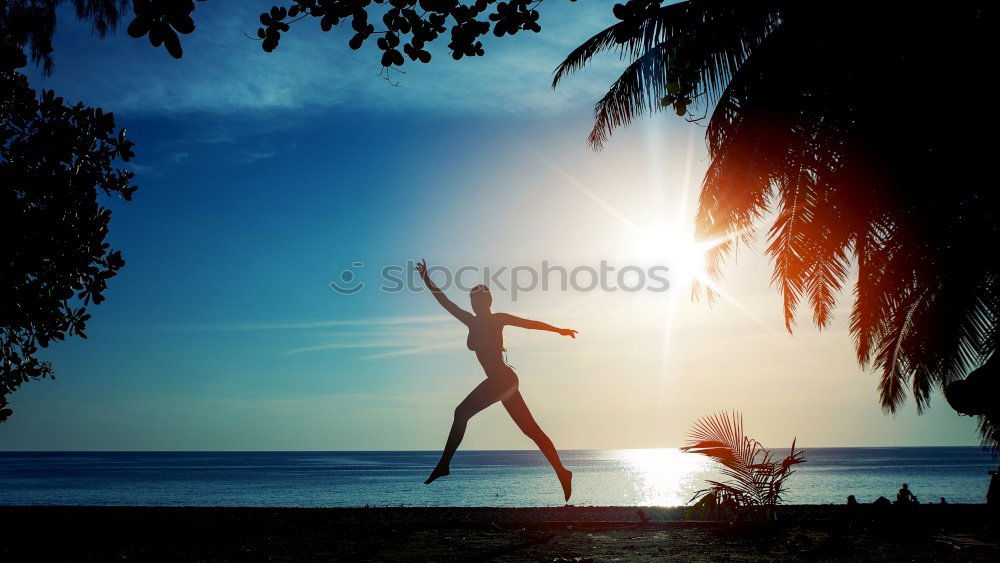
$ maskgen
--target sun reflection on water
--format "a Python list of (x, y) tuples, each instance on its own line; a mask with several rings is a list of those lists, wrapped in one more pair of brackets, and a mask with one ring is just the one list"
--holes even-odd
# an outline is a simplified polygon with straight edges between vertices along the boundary
[(701, 455), (686, 453), (674, 448), (642, 449), (620, 450), (615, 452), (624, 469), (633, 477), (630, 481), (636, 486), (635, 496), (639, 504), (650, 506), (677, 506), (686, 504), (696, 490), (702, 488), (705, 476), (711, 472), (712, 463), (709, 459)]

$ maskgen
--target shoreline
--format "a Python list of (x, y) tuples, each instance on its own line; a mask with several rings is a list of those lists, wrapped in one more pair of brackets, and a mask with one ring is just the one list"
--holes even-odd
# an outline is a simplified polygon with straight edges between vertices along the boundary
[[(319, 559), (404, 560), (408, 559), (593, 560), (635, 559), (732, 560), (819, 559), (1000, 560), (996, 540), (987, 535), (988, 507), (984, 504), (950, 504), (878, 509), (868, 504), (851, 511), (844, 505), (779, 505), (776, 523), (755, 523), (685, 519), (688, 507), (635, 507), (475, 508), (444, 507), (312, 508), (64, 506), (0, 506), (0, 525), (6, 540), (0, 543), (0, 557), (4, 560), (104, 560), (113, 559), (230, 560)], [(641, 508), (651, 521), (643, 524), (636, 514)]]

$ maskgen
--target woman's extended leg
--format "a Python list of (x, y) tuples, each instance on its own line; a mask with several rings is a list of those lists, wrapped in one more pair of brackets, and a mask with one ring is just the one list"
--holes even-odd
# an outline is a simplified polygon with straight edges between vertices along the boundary
[(450, 461), (461, 442), (464, 436), (468, 421), (476, 414), (494, 403), (503, 399), (512, 392), (516, 392), (517, 386), (517, 380), (513, 379), (489, 377), (478, 385), (459, 405), (455, 410), (453, 424), (444, 450), (441, 459), (424, 484), (429, 484), (438, 478), (449, 474)]
[(534, 441), (556, 472), (562, 486), (567, 502), (571, 495), (572, 472), (566, 469), (562, 464), (558, 454), (553, 444), (537, 423), (530, 412), (519, 391), (517, 391), (502, 401), (503, 405), (520, 429), (530, 438)]

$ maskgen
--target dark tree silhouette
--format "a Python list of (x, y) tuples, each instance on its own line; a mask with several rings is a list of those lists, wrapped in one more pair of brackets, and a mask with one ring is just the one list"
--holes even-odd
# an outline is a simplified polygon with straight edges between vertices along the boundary
[(140, 38), (147, 35), (151, 44), (155, 47), (164, 46), (171, 56), (177, 59), (182, 58), (183, 52), (178, 34), (188, 34), (195, 30), (195, 24), (191, 13), (196, 9), (193, 0), (134, 0), (134, 17), (128, 27), (127, 32), (132, 38)]
[[(318, 19), (321, 29), (327, 31), (350, 20), (354, 34), (348, 43), (352, 49), (358, 49), (373, 35), (381, 35), (375, 43), (382, 52), (381, 63), (383, 67), (402, 66), (405, 61), (404, 54), (412, 61), (429, 62), (432, 56), (424, 47), (450, 29), (448, 48), (455, 60), (484, 55), (483, 43), (478, 39), (491, 31), (495, 36), (514, 35), (520, 31), (540, 32), (541, 28), (538, 23), (540, 15), (536, 9), (544, 0), (477, 0), (464, 3), (457, 0), (293, 0), (282, 6), (275, 6), (260, 16), (262, 27), (258, 29), (258, 36), (262, 41), (262, 48), (269, 52), (277, 48), (282, 32), (289, 31), (291, 23), (307, 17)], [(385, 7), (379, 28), (370, 22), (368, 10), (372, 5)]]
[[(981, 133), (994, 131), (998, 121), (987, 98), (988, 54), (993, 35), (993, 4), (983, 1), (962, 1), (932, 10), (898, 2), (759, 0), (739, 2), (688, 1), (664, 6), (658, 0), (632, 0), (614, 8), (619, 21), (576, 48), (556, 71), (553, 86), (601, 52), (617, 51), (631, 63), (596, 106), (591, 143), (599, 149), (615, 128), (628, 124), (635, 116), (670, 109), (695, 121), (704, 112), (711, 163), (703, 182), (696, 228), (701, 238), (729, 240), (711, 251), (710, 266), (714, 275), (739, 242), (752, 243), (759, 223), (773, 213), (766, 248), (774, 263), (773, 280), (783, 295), (787, 329), (792, 330), (798, 303), (808, 301), (819, 328), (829, 325), (838, 295), (852, 274), (857, 273), (850, 324), (859, 362), (880, 371), (879, 399), (886, 412), (893, 412), (904, 402), (909, 386), (920, 412), (926, 407), (932, 389), (960, 379), (992, 356), (997, 348), (996, 318), (1000, 310), (998, 194), (988, 173), (993, 146)], [(979, 408), (963, 413), (979, 415), (984, 444), (1000, 445), (1000, 417)], [(1000, 413), (1000, 395), (985, 399)]]
[(95, 33), (102, 37), (115, 30), (118, 23), (126, 13), (130, 0), (3, 0), (0, 4), (0, 33), (5, 41), (14, 45), (28, 50), (34, 63), (42, 66), (45, 73), (51, 73), (53, 66), (53, 56), (52, 37), (56, 28), (56, 11), (61, 4), (70, 3), (74, 6), (78, 19), (90, 22)]
[(0, 29), (8, 42), (29, 51), (33, 62), (41, 66), (47, 75), (53, 70), (53, 55), (52, 38), (56, 29), (57, 11), (62, 4), (72, 3), (78, 19), (90, 22), (94, 33), (102, 37), (116, 30), (119, 23), (131, 15), (131, 22), (127, 30), (128, 34), (136, 39), (147, 36), (154, 47), (164, 46), (174, 58), (182, 58), (183, 52), (178, 35), (191, 33), (195, 28), (192, 14), (195, 8), (194, 0), (5, 0), (0, 6)]
[[(432, 57), (426, 46), (447, 33), (449, 40), (448, 47), (454, 60), (485, 55), (481, 38), (492, 31), (497, 38), (523, 31), (540, 32), (538, 8), (545, 0), (289, 0), (260, 14), (257, 36), (264, 51), (270, 52), (276, 49), (283, 33), (290, 31), (292, 24), (306, 18), (313, 18), (324, 32), (349, 22), (354, 34), (348, 42), (352, 49), (359, 50), (370, 37), (375, 36), (382, 66), (387, 69), (404, 65), (405, 59), (427, 64)], [(194, 0), (10, 0), (0, 13), (0, 27), (18, 30), (13, 40), (16, 45), (29, 46), (34, 62), (44, 64), (47, 73), (52, 69), (51, 39), (55, 29), (57, 7), (67, 1), (73, 2), (79, 19), (91, 21), (95, 32), (102, 36), (113, 30), (131, 9), (132, 16), (126, 32), (133, 38), (147, 37), (154, 47), (164, 46), (171, 56), (178, 59), (184, 56), (179, 34), (188, 34), (195, 30)]]
[(38, 97), (23, 75), (14, 70), (28, 63), (20, 47), (0, 41), (0, 242), (0, 364), (0, 422), (10, 415), (7, 396), (28, 380), (55, 376), (51, 365), (36, 358), (37, 350), (72, 335), (85, 336), (88, 304), (101, 304), (108, 281), (125, 264), (120, 253), (105, 243), (111, 212), (97, 201), (99, 193), (129, 200), (136, 187), (130, 183), (134, 173), (112, 166), (116, 159), (127, 161), (133, 156), (131, 142), (125, 139), (124, 129), (116, 134), (114, 115), (79, 104), (68, 106), (50, 90)]
[[(351, 49), (360, 49), (372, 36), (377, 36), (376, 45), (381, 52), (380, 63), (386, 69), (403, 66), (406, 60), (424, 63), (430, 62), (432, 55), (425, 47), (447, 33), (449, 40), (448, 47), (454, 60), (485, 55), (481, 37), (491, 32), (497, 37), (516, 34), (520, 31), (540, 32), (538, 7), (545, 0), (473, 0), (466, 2), (458, 0), (290, 0), (261, 13), (257, 36), (264, 51), (271, 52), (278, 47), (283, 33), (291, 31), (291, 25), (308, 17), (318, 23), (323, 32), (349, 23), (354, 33), (348, 42)], [(139, 38), (147, 35), (154, 46), (164, 45), (173, 57), (181, 58), (182, 50), (177, 33), (190, 33), (195, 28), (191, 16), (194, 6), (192, 0), (136, 0), (134, 4), (135, 17), (127, 29), (132, 37)]]

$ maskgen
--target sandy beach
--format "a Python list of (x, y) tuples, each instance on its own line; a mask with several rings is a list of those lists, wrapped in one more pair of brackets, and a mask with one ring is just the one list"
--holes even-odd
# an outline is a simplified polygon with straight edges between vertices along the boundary
[(986, 505), (923, 505), (907, 511), (888, 510), (880, 513), (865, 505), (850, 513), (845, 506), (780, 506), (777, 522), (769, 525), (687, 520), (685, 508), (642, 508), (651, 522), (640, 523), (634, 507), (495, 508), (417, 508), (383, 507), (335, 509), (138, 507), (0, 507), (0, 526), (4, 531), (0, 561), (47, 560), (507, 560), (594, 561), (662, 559), (692, 561), (762, 560), (998, 560), (1000, 553), (996, 542), (985, 538)]

